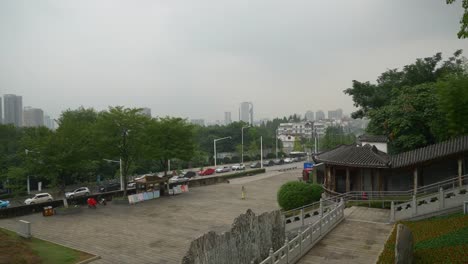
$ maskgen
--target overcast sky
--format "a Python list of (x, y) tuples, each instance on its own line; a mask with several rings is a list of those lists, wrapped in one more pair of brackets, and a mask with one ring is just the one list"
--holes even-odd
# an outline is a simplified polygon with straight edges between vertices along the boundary
[(401, 67), (417, 58), (430, 56), (441, 50), (446, 56), (463, 47), (468, 54), (468, 40), (459, 40), (456, 36), (462, 11), (460, 2), (449, 7), (444, 0), (306, 0), (302, 1), (250, 0), (231, 0), (143, 1), (91, 0), (87, 1), (1, 0), (0, 5), (0, 95), (11, 93), (23, 96), (23, 106), (39, 107), (56, 118), (67, 108), (75, 109), (80, 106), (91, 107), (101, 110), (110, 105), (151, 108), (154, 117), (167, 115), (210, 120), (223, 120), (225, 111), (231, 111), (233, 120), (238, 120), (238, 104), (243, 101), (253, 101), (255, 118), (269, 118), (295, 113), (304, 114), (306, 110), (327, 110), (341, 108), (347, 113), (353, 111), (352, 99), (342, 91), (350, 87), (353, 79), (373, 82), (385, 69)]

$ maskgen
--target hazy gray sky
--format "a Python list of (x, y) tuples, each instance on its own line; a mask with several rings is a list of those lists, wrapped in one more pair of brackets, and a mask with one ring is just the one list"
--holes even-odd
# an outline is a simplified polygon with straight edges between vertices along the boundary
[(62, 110), (82, 106), (103, 109), (110, 105), (123, 105), (131, 107), (151, 107), (153, 115), (167, 115), (210, 120), (223, 120), (225, 111), (231, 111), (233, 119), (237, 120), (239, 102), (253, 101), (256, 118), (269, 118), (294, 113), (341, 108), (347, 113), (353, 110), (352, 99), (341, 91), (351, 86), (351, 80), (373, 81), (386, 69), (399, 67), (411, 62), (416, 58), (430, 56), (440, 51), (447, 55), (463, 47), (468, 54), (468, 40), (458, 40), (456, 36), (462, 11), (460, 5), (447, 6), (444, 0), (306, 0), (302, 1), (250, 0), (131, 1), (103, 0), (74, 1), (18, 0), (1, 0), (0, 5), (0, 95), (11, 93), (23, 95), (23, 106), (39, 107), (56, 118)]

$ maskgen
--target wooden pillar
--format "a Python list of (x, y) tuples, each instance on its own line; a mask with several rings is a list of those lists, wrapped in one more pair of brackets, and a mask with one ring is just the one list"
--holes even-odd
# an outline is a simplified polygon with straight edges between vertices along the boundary
[(331, 190), (332, 189), (331, 174), (331, 167), (328, 167), (327, 170), (327, 189)]
[(350, 172), (348, 166), (346, 169), (346, 192), (350, 192)]
[(462, 180), (462, 173), (463, 165), (462, 167), (463, 161), (461, 157), (459, 158), (458, 159), (458, 172), (459, 186), (462, 186), (463, 185)]
[(413, 172), (414, 188), (414, 195), (418, 194), (417, 193), (418, 183), (418, 169), (416, 168), (415, 167)]
[(383, 179), (381, 169), (377, 169), (377, 174), (378, 188), (379, 192), (382, 192), (383, 190)]
[(335, 191), (336, 191), (336, 169), (337, 168), (333, 167), (332, 174), (332, 190)]
[(374, 173), (374, 169), (370, 169), (370, 179), (371, 191), (374, 191), (374, 175), (375, 177)]
[(361, 168), (359, 169), (360, 185), (360, 191), (364, 191), (364, 184), (363, 177), (364, 179), (363, 173), (363, 169)]

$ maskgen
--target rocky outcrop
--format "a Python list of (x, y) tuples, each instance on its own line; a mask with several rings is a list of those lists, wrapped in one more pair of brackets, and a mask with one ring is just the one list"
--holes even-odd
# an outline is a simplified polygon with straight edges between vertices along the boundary
[(269, 252), (270, 248), (277, 249), (283, 245), (285, 240), (285, 230), (280, 211), (269, 212), (256, 216), (254, 212), (249, 209), (246, 213), (241, 215), (234, 220), (231, 230), (222, 234), (218, 234), (214, 232), (209, 232), (193, 241), (182, 261), (183, 264), (211, 264), (215, 263), (236, 264), (244, 264), (253, 262), (258, 263), (267, 257)]

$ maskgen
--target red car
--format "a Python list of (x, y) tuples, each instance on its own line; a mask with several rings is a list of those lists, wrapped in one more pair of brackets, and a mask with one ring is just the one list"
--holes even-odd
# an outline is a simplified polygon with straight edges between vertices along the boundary
[(201, 176), (211, 175), (215, 173), (215, 169), (211, 168), (207, 168), (207, 169), (199, 171), (199, 173), (197, 173)]

